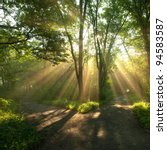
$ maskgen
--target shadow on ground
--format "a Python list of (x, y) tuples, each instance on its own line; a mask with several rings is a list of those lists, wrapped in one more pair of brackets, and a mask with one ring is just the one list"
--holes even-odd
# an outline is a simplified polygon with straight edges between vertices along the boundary
[[(65, 109), (58, 109), (53, 107), (43, 106), (45, 107), (39, 106), (35, 106), (35, 114), (32, 109), (26, 114), (27, 118), (31, 124), (33, 124), (41, 134), (42, 134), (44, 138), (43, 142), (39, 146), (38, 150), (149, 150), (149, 144), (150, 146), (149, 139), (149, 133), (144, 130), (139, 126), (137, 121), (134, 117), (132, 112), (130, 108), (125, 106), (120, 107), (120, 105), (109, 105), (101, 108), (97, 111), (91, 113), (85, 114), (79, 114), (74, 111), (70, 111)], [(29, 110), (31, 107), (29, 105)]]

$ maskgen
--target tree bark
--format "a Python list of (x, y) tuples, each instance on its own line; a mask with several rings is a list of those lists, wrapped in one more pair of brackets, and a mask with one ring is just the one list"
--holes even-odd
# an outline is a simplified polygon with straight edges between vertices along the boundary
[(83, 98), (83, 39), (84, 23), (86, 15), (87, 1), (88, 0), (84, 0), (86, 1), (84, 3), (83, 0), (80, 0), (80, 5), (79, 3), (80, 9), (80, 17), (79, 15), (80, 22), (79, 37), (79, 82), (78, 80), (79, 86), (79, 99), (82, 100)]

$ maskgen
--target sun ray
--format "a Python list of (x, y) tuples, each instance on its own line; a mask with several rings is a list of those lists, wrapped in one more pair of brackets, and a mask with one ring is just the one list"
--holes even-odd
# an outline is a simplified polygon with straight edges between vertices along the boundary
[(71, 84), (73, 84), (75, 76), (75, 72), (73, 71), (72, 73), (65, 82), (65, 83), (64, 87), (63, 87), (58, 95), (58, 98), (64, 97), (64, 94), (70, 90)]

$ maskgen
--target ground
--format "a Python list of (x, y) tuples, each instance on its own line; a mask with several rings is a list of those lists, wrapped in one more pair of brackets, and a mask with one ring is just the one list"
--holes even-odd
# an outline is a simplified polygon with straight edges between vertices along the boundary
[(57, 108), (55, 107), (36, 103), (31, 101), (27, 101), (22, 104), (22, 109), (25, 116), (29, 123), (36, 127), (43, 137), (42, 142), (34, 149), (41, 150), (149, 150), (150, 141), (149, 132), (145, 130), (140, 126), (138, 122), (134, 116), (132, 111), (129, 105), (117, 104), (109, 104), (106, 106), (104, 106), (93, 112), (86, 114), (80, 114), (75, 111)]

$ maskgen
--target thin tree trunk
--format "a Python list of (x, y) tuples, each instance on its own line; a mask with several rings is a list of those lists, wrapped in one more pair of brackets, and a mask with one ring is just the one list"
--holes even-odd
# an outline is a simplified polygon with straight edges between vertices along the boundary
[(150, 67), (150, 43), (147, 29), (145, 28), (143, 28), (142, 31), (144, 43), (144, 48), (147, 53), (148, 69), (149, 71)]
[(82, 100), (83, 98), (83, 36), (84, 24), (86, 13), (87, 4), (87, 0), (85, 0), (85, 2), (82, 1), (84, 0), (80, 0), (80, 15), (79, 20), (80, 18), (80, 23), (79, 38), (79, 99)]

